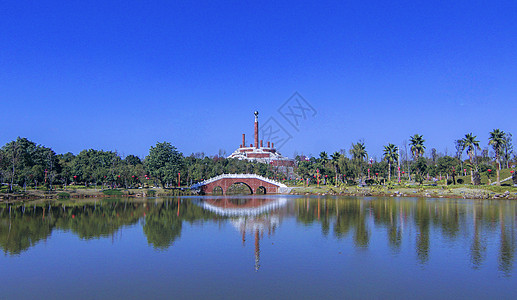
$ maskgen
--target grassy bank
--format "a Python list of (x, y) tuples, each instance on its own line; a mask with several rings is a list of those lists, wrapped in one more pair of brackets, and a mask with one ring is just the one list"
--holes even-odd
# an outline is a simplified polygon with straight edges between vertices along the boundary
[(75, 188), (60, 189), (52, 191), (47, 191), (39, 189), (33, 189), (25, 191), (21, 190), (14, 193), (9, 193), (5, 192), (0, 193), (0, 202), (13, 201), (18, 201), (44, 199), (60, 199), (83, 198), (95, 198), (118, 197), (149, 197), (172, 196), (176, 196), (191, 195), (190, 190), (154, 188), (134, 189), (100, 189), (80, 187), (73, 187)]
[(450, 185), (446, 186), (416, 185), (393, 185), (389, 186), (378, 185), (363, 187), (352, 186), (342, 187), (326, 186), (294, 187), (290, 194), (305, 195), (338, 195), (361, 196), (379, 196), (402, 197), (426, 197), (449, 198), (482, 199), (517, 199), (517, 187), (509, 186), (492, 186)]

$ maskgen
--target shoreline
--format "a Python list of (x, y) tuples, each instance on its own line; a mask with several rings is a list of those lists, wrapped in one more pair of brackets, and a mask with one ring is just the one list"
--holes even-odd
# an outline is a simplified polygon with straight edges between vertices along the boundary
[[(465, 186), (453, 185), (451, 186), (398, 186), (394, 187), (378, 186), (372, 186), (360, 187), (354, 186), (338, 187), (334, 186), (308, 187), (302, 187), (298, 186), (292, 187), (286, 195), (294, 195), (339, 196), (362, 197), (407, 197), (430, 198), (463, 199), (472, 199), (495, 200), (500, 199), (517, 200), (517, 187), (509, 186), (490, 187), (484, 186)], [(170, 189), (154, 188), (152, 189), (106, 190), (83, 189), (71, 190), (63, 190), (48, 192), (30, 190), (24, 193), (16, 194), (8, 194), (4, 193), (0, 194), (0, 203), (15, 202), (46, 200), (57, 200), (91, 198), (109, 198), (118, 197), (141, 198), (155, 197), (186, 196), (191, 195), (190, 190), (182, 191), (178, 189)]]
[(408, 197), (431, 198), (466, 199), (477, 200), (475, 199), (493, 200), (500, 199), (517, 200), (517, 187), (503, 186), (486, 188), (485, 186), (464, 186), (455, 185), (451, 186), (400, 186), (389, 188), (385, 186), (353, 187), (336, 187), (332, 186), (314, 187), (294, 187), (289, 194), (298, 195), (333, 195), (369, 197)]
[(0, 203), (46, 200), (63, 200), (72, 199), (95, 198), (108, 198), (121, 197), (138, 198), (157, 197), (178, 196), (189, 195), (191, 191), (183, 191), (179, 189), (169, 189), (155, 188), (149, 189), (144, 189), (81, 189), (72, 189), (51, 191), (27, 190), (26, 192), (10, 193), (0, 193)]

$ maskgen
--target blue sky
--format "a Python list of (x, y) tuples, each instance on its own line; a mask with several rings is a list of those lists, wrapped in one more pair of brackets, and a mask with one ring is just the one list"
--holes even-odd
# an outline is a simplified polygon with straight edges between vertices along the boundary
[[(331, 152), (350, 147), (351, 143), (363, 138), (369, 154), (380, 157), (386, 143), (400, 144), (416, 133), (423, 134), (429, 153), (431, 148), (453, 153), (453, 141), (472, 131), (486, 146), (489, 132), (496, 127), (517, 135), (515, 122), (517, 97), (517, 2), (513, 1), (350, 1), (266, 1), (262, 3), (244, 3), (240, 1), (156, 1), (151, 3), (127, 1), (2, 1), (0, 8), (0, 145), (21, 136), (52, 148), (59, 153), (80, 151), (87, 148), (116, 150), (122, 154), (147, 155), (149, 147), (160, 141), (169, 141), (185, 154), (201, 152), (211, 155), (224, 148), (229, 155), (240, 143), (242, 133), (246, 133), (248, 143), (252, 142), (254, 110), (260, 110), (260, 122), (274, 117), (293, 136), (280, 150), (285, 155), (292, 156), (294, 152), (317, 155), (322, 151)], [(316, 115), (301, 121), (297, 130), (285, 122), (277, 110), (297, 91), (316, 110)]]

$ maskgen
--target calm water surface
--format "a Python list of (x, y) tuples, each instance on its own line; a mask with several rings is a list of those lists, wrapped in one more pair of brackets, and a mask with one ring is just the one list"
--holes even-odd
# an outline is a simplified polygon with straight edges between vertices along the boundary
[(148, 298), (200, 299), (246, 299), (291, 298), (295, 299), (360, 298), (407, 298), (517, 299), (516, 247), (517, 243), (517, 201), (446, 200), (442, 199), (262, 196), (171, 198), (136, 201), (128, 199), (88, 200), (0, 206), (0, 299), (44, 299), (67, 298), (79, 299)]

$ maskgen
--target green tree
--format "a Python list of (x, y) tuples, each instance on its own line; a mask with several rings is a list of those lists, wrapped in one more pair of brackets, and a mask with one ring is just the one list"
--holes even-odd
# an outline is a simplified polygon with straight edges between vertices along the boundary
[(364, 142), (359, 141), (358, 143), (352, 144), (352, 146), (350, 150), (349, 151), (352, 157), (352, 159), (350, 162), (349, 167), (349, 171), (353, 174), (353, 178), (361, 177), (363, 173), (363, 167), (368, 156), (367, 152), (365, 148)]
[(115, 173), (120, 173), (121, 158), (116, 152), (90, 149), (80, 152), (74, 159), (71, 164), (71, 172), (75, 182), (84, 182), (85, 186), (92, 184), (103, 184), (109, 182), (114, 183), (115, 179)]
[[(25, 138), (18, 137), (15, 141), (10, 142), (3, 146), (1, 150), (4, 159), (1, 164), (2, 172), (9, 179), (10, 189), (13, 192), (15, 183), (16, 184), (25, 186), (34, 179), (42, 175), (50, 188), (55, 175), (60, 171), (60, 167), (58, 159), (56, 155), (52, 149), (39, 145)], [(34, 170), (41, 170), (44, 172), (37, 174), (33, 173)], [(40, 167), (35, 168), (36, 165)]]
[(67, 185), (71, 180), (72, 172), (72, 162), (75, 158), (75, 156), (70, 152), (66, 152), (68, 153), (56, 155), (62, 168), (60, 173), (60, 177), (62, 182), (64, 184), (65, 190)]
[(447, 174), (452, 176), (453, 178), (453, 182), (455, 185), (455, 171), (460, 167), (459, 162), (459, 161), (456, 157), (444, 156), (439, 158), (438, 158), (436, 163), (437, 169), (438, 172), (442, 174)]
[(19, 161), (20, 161), (22, 154), (22, 148), (20, 144), (23, 142), (19, 136), (18, 139), (7, 144), (2, 147), (3, 156), (6, 161), (5, 166), (6, 172), (5, 172), (10, 180), (9, 188), (12, 193), (13, 191), (15, 182), (18, 169), (19, 169), (20, 165)]
[(461, 160), (461, 157), (463, 152), (465, 148), (464, 144), (464, 140), (462, 139), (458, 139), (460, 140), (455, 140), (455, 148), (456, 152), (455, 154), (458, 159)]
[(416, 173), (415, 179), (421, 184), (423, 183), (424, 178), (424, 174), (427, 170), (427, 161), (425, 157), (419, 157), (412, 166), (412, 169), (414, 173)]
[(129, 165), (135, 166), (142, 163), (141, 159), (137, 156), (133, 155), (129, 155), (124, 158), (124, 162)]
[(391, 181), (391, 169), (392, 163), (397, 162), (398, 162), (399, 157), (398, 156), (398, 147), (391, 143), (386, 146), (384, 146), (384, 153), (383, 151), (384, 158), (388, 163), (388, 181)]
[(365, 147), (364, 142), (357, 142), (356, 144), (352, 144), (352, 147), (349, 151), (352, 156), (352, 159), (355, 160), (361, 161), (366, 159), (367, 157), (367, 153)]
[(504, 139), (505, 141), (503, 145), (503, 158), (507, 169), (508, 167), (509, 169), (509, 165), (511, 158), (512, 160), (513, 149), (512, 138), (512, 134), (507, 132), (505, 135)]
[(489, 145), (491, 145), (495, 153), (495, 158), (497, 166), (496, 171), (497, 185), (500, 186), (500, 175), (501, 163), (500, 159), (505, 141), (505, 133), (499, 129), (494, 129), (493, 131), (489, 133)]
[(150, 148), (149, 155), (145, 159), (145, 165), (149, 174), (159, 180), (162, 186), (165, 187), (166, 182), (172, 182), (177, 178), (177, 174), (181, 171), (183, 163), (183, 155), (173, 146), (167, 142), (157, 143), (156, 146)]

